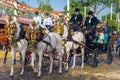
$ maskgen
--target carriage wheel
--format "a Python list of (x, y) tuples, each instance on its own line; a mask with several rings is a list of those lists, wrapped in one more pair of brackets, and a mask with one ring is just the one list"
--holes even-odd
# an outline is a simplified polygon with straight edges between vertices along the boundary
[(98, 62), (99, 54), (98, 49), (96, 49), (93, 51), (92, 60), (92, 67), (95, 68), (98, 66)]
[(113, 56), (114, 50), (113, 44), (109, 43), (108, 47), (107, 48), (107, 63), (110, 64), (111, 64), (113, 60)]

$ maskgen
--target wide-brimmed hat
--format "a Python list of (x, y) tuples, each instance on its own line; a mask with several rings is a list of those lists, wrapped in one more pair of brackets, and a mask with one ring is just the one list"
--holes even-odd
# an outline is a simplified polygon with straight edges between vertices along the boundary
[(93, 11), (89, 11), (88, 14), (89, 15), (93, 15), (94, 12)]
[(47, 16), (49, 16), (49, 13), (47, 12), (44, 14)]
[(78, 12), (81, 10), (78, 8), (77, 8), (73, 11)]
[(101, 28), (102, 27), (101, 23), (98, 23), (96, 26), (96, 28)]
[(35, 12), (35, 15), (39, 15), (39, 13), (37, 12)]

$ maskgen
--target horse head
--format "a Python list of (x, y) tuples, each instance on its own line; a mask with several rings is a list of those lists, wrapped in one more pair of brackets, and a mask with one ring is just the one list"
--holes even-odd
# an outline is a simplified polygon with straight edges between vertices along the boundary
[(40, 38), (40, 30), (35, 28), (38, 26), (35, 22), (34, 20), (30, 25), (30, 28), (24, 27), (24, 29), (26, 32), (26, 37), (29, 43), (29, 48), (30, 50), (34, 50), (36, 48), (36, 44), (37, 44)]
[(16, 45), (16, 41), (18, 37), (18, 32), (16, 31), (18, 31), (17, 27), (17, 23), (12, 21), (13, 20), (9, 19), (9, 24), (6, 24), (4, 27), (5, 32), (8, 36), (9, 40), (10, 40), (11, 44), (15, 46)]

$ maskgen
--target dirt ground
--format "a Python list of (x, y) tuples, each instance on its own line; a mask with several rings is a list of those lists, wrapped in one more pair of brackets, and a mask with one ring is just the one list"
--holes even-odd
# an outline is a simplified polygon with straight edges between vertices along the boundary
[[(59, 74), (58, 72), (58, 68), (55, 68), (54, 66), (53, 73), (51, 74), (48, 73), (48, 70), (45, 69), (47, 68), (42, 67), (42, 76), (41, 78), (37, 78), (37, 73), (33, 73), (32, 67), (31, 67), (29, 62), (25, 67), (25, 71), (23, 76), (21, 76), (19, 75), (20, 69), (20, 63), (19, 58), (17, 58), (17, 62), (15, 66), (15, 68), (14, 77), (9, 77), (10, 68), (11, 60), (9, 57), (6, 64), (3, 64), (3, 59), (0, 59), (0, 80), (120, 80), (120, 57), (117, 56), (119, 55), (114, 56), (113, 64), (109, 65), (106, 63), (106, 59), (105, 55), (101, 55), (99, 59), (99, 63), (97, 68), (92, 68), (90, 64), (90, 62), (85, 64), (84, 68), (82, 70), (80, 67), (81, 63), (81, 59), (79, 58), (77, 58), (77, 66), (73, 69), (70, 67), (69, 71), (66, 72), (64, 69), (62, 74)], [(72, 65), (72, 62), (71, 63)]]

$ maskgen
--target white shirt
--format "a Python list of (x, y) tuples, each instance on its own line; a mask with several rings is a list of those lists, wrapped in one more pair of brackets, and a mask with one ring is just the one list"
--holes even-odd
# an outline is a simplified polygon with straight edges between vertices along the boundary
[(52, 26), (52, 20), (49, 16), (47, 19), (46, 17), (43, 21), (43, 25), (48, 25)]
[(40, 26), (41, 24), (41, 22), (42, 20), (40, 16), (36, 16), (33, 18), (33, 22), (34, 20), (37, 24), (38, 22)]

